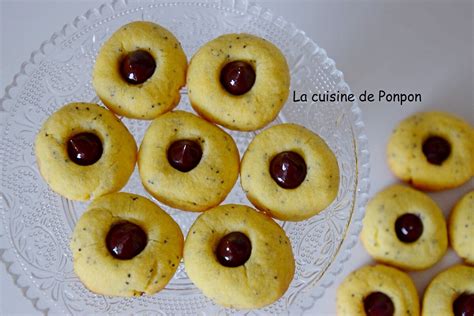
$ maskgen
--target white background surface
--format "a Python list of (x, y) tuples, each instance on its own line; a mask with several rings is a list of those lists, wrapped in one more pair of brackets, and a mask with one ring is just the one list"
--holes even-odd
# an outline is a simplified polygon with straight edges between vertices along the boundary
[[(377, 103), (361, 104), (368, 137), (371, 163), (371, 195), (388, 185), (397, 182), (390, 172), (385, 161), (385, 145), (392, 129), (403, 118), (420, 110), (440, 109), (461, 115), (473, 125), (474, 121), (473, 90), (473, 1), (389, 1), (261, 1), (265, 6), (303, 30), (336, 61), (337, 68), (344, 72), (346, 80), (356, 94), (366, 90), (374, 93), (380, 89), (393, 92), (422, 93), (422, 103), (404, 105)], [(53, 33), (90, 8), (100, 5), (101, 1), (26, 1), (0, 0), (0, 96), (19, 70), (21, 63), (27, 60), (31, 52)], [(0, 263), (0, 315), (21, 315), (38, 314), (7, 273), (4, 265)], [(372, 261), (359, 242), (335, 282), (315, 305), (313, 315), (335, 315), (335, 297), (337, 286), (348, 273)], [(450, 249), (447, 256), (439, 263), (427, 271), (412, 273), (421, 296), (426, 285), (437, 272), (460, 260)], [(453, 190), (431, 194), (447, 215), (457, 199), (474, 186), (471, 178), (470, 183)]]

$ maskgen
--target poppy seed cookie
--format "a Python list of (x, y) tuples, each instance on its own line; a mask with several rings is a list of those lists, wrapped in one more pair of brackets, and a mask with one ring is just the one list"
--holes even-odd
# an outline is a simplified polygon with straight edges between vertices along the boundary
[(289, 93), (290, 77), (288, 66), (285, 57), (275, 45), (264, 39), (250, 34), (225, 34), (203, 45), (192, 58), (188, 69), (187, 80), (188, 93), (190, 101), (195, 111), (208, 120), (233, 130), (252, 131), (263, 127), (276, 118), (287, 99)]
[(127, 193), (114, 193), (95, 199), (78, 221), (75, 227), (70, 245), (73, 255), (75, 272), (86, 287), (96, 293), (115, 296), (139, 296), (143, 294), (151, 295), (163, 289), (174, 274), (181, 260), (184, 240), (182, 233), (178, 225), (169, 215), (148, 199), (138, 195)]

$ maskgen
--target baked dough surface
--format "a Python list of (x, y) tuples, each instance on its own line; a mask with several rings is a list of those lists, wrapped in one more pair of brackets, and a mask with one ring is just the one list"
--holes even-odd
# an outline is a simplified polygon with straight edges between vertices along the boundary
[[(415, 187), (424, 190), (442, 190), (456, 187), (466, 182), (474, 176), (474, 129), (465, 121), (451, 114), (443, 112), (421, 112), (413, 115), (400, 122), (391, 135), (387, 149), (387, 156), (389, 167), (398, 178), (410, 183)], [(432, 136), (443, 137), (451, 146), (451, 154), (440, 166), (428, 162), (422, 150), (423, 141)]]
[[(361, 235), (361, 240), (368, 253), (376, 260), (409, 270), (419, 270), (429, 268), (441, 259), (447, 250), (448, 243), (446, 223), (442, 212), (435, 202), (427, 195), (412, 188), (400, 185), (393, 185), (376, 194), (367, 204)], [(411, 243), (406, 243), (399, 240), (396, 234), (395, 225), (397, 218), (406, 213), (411, 213), (419, 216), (423, 225), (423, 231), (419, 239)]]
[(451, 244), (456, 253), (469, 264), (474, 265), (474, 191), (470, 191), (459, 200), (451, 212), (449, 222), (449, 235)]
[[(249, 145), (242, 159), (241, 168), (241, 184), (249, 200), (259, 209), (280, 220), (299, 221), (312, 217), (328, 207), (337, 196), (339, 187), (339, 169), (337, 160), (334, 154), (322, 138), (311, 131), (299, 125), (287, 123), (273, 126), (258, 134)], [(293, 189), (285, 189), (279, 186), (272, 178), (269, 170), (271, 161), (278, 153), (292, 151), (300, 155), (305, 161), (307, 168), (307, 173), (303, 182), (297, 187)]]
[(415, 285), (409, 276), (405, 273), (389, 266), (379, 265), (365, 266), (349, 274), (340, 285), (337, 291), (337, 316), (366, 316), (364, 309), (364, 298), (374, 292), (381, 292), (388, 296), (392, 301), (394, 306), (394, 316), (418, 316), (420, 312), (419, 300)]
[(425, 291), (423, 302), (422, 316), (445, 315), (453, 315), (453, 303), (458, 296), (466, 292), (470, 294), (474, 294), (474, 267), (470, 267), (462, 265), (455, 265), (439, 273), (430, 283)]
[[(109, 193), (118, 191), (126, 184), (134, 169), (137, 155), (137, 147), (133, 137), (122, 122), (111, 112), (97, 104), (85, 103), (70, 103), (61, 108), (50, 116), (45, 122), (36, 136), (35, 145), (36, 157), (40, 172), (52, 190), (69, 199), (84, 201)], [(67, 142), (73, 136), (83, 132), (93, 132), (102, 140), (103, 152), (101, 158), (93, 164), (88, 166), (81, 166), (70, 160), (67, 151)]]
[[(96, 199), (92, 202), (76, 224), (70, 245), (73, 255), (75, 272), (86, 287), (96, 293), (114, 296), (139, 296), (144, 293), (150, 295), (156, 293), (165, 287), (174, 274), (182, 257), (183, 243), (183, 235), (178, 225), (168, 214), (147, 198), (138, 195), (127, 193), (114, 193)], [(107, 249), (105, 240), (111, 226), (121, 221), (129, 221), (141, 227), (148, 236), (148, 242), (145, 248), (136, 256), (128, 260), (122, 260), (114, 258)]]
[[(234, 185), (238, 177), (240, 161), (237, 147), (231, 136), (218, 127), (193, 114), (182, 111), (175, 111), (164, 114), (153, 121), (146, 132), (139, 151), (138, 165), (142, 182), (146, 189), (161, 202), (173, 207), (191, 211), (203, 211), (217, 205), (223, 201)], [(172, 143), (183, 139), (197, 141), (201, 146), (203, 154), (199, 164), (193, 169), (187, 172), (182, 172), (172, 167), (167, 158), (167, 150)]]
[[(209, 120), (230, 129), (246, 131), (256, 130), (263, 127), (276, 118), (287, 99), (289, 93), (290, 79), (289, 69), (285, 58), (277, 47), (265, 39), (249, 34), (225, 34), (203, 45), (192, 58), (188, 70), (187, 81), (188, 93), (192, 106), (200, 115)], [(253, 66), (256, 74), (256, 80), (251, 90), (241, 96), (232, 95), (223, 88), (220, 82), (220, 71), (228, 63), (234, 61), (244, 61)]]
[[(161, 26), (151, 22), (137, 21), (120, 27), (102, 46), (97, 57), (92, 76), (92, 82), (98, 96), (107, 107), (118, 115), (138, 119), (152, 119), (174, 108), (180, 101), (180, 88), (185, 85), (187, 64), (187, 60), (180, 43), (171, 32)], [(154, 57), (156, 65), (155, 71), (151, 77), (143, 83), (135, 85), (127, 83), (122, 77), (120, 71), (120, 63), (127, 54), (137, 50), (145, 50)]]
[[(207, 296), (220, 305), (235, 308), (259, 308), (272, 303), (282, 296), (286, 291), (294, 275), (295, 265), (290, 242), (283, 229), (269, 217), (246, 206), (229, 204), (217, 207), (201, 214), (189, 230), (184, 249), (184, 259), (186, 272), (195, 285)], [(237, 231), (243, 233), (251, 240), (252, 250), (250, 257), (244, 265), (232, 268), (221, 265), (217, 259), (214, 252), (221, 238), (230, 233)]]

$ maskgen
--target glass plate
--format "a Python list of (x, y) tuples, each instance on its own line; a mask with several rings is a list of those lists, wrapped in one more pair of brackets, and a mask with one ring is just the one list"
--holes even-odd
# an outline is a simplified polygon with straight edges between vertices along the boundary
[[(133, 20), (152, 20), (171, 30), (181, 42), (188, 58), (204, 43), (224, 33), (247, 32), (261, 36), (276, 44), (286, 56), (291, 70), (291, 90), (310, 93), (329, 91), (350, 92), (349, 88), (334, 63), (323, 50), (292, 24), (251, 2), (244, 0), (158, 2), (118, 0), (89, 11), (64, 27), (41, 46), (21, 68), (0, 103), (2, 123), (2, 136), (0, 146), (1, 179), (0, 196), (0, 255), (13, 279), (38, 310), (64, 314), (118, 313), (155, 315), (160, 314), (226, 314), (234, 311), (217, 306), (201, 294), (188, 278), (181, 264), (175, 276), (164, 290), (155, 295), (136, 298), (105, 297), (88, 291), (74, 275), (71, 252), (68, 245), (73, 227), (87, 205), (65, 199), (50, 190), (39, 174), (35, 161), (33, 141), (40, 126), (50, 114), (66, 103), (74, 101), (99, 102), (91, 85), (91, 74), (95, 57), (102, 43), (120, 26)], [(292, 243), (296, 261), (296, 273), (289, 289), (281, 299), (266, 308), (254, 311), (238, 311), (242, 314), (300, 313), (311, 308), (341, 269), (357, 239), (368, 191), (368, 161), (367, 142), (358, 104), (336, 103), (293, 103), (291, 95), (276, 122), (293, 122), (306, 126), (322, 136), (336, 154), (341, 172), (340, 187), (337, 199), (325, 210), (311, 219), (299, 223), (281, 222)], [(177, 210), (161, 205), (180, 224), (185, 234), (197, 215)], [(150, 121), (123, 119), (139, 143)], [(242, 155), (255, 133), (231, 132)], [(224, 203), (249, 204), (238, 182)], [(150, 196), (144, 191), (136, 171), (124, 190)], [(191, 111), (185, 89), (179, 108)]]

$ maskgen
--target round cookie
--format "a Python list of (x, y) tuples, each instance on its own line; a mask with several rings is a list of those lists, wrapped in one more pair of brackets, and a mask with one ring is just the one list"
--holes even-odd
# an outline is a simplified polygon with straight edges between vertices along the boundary
[(203, 45), (192, 58), (188, 69), (187, 80), (188, 94), (193, 108), (206, 119), (233, 130), (252, 131), (263, 127), (275, 119), (286, 100), (289, 94), (290, 76), (288, 66), (285, 58), (278, 48), (267, 40), (248, 34), (225, 34)]
[(394, 268), (382, 265), (377, 265), (373, 266), (365, 266), (349, 274), (340, 285), (337, 291), (337, 316), (364, 316), (385, 315), (404, 316), (408, 315), (412, 316), (416, 316), (420, 314), (420, 310), (418, 296), (414, 283), (408, 275)]
[(237, 180), (239, 169), (239, 155), (238, 150), (231, 136), (216, 126), (190, 113), (181, 111), (173, 111), (165, 114), (154, 120), (147, 130), (140, 147), (138, 163), (142, 183), (149, 192), (161, 202), (173, 207), (191, 211), (204, 211), (222, 202), (230, 191)]
[(413, 115), (400, 122), (390, 137), (387, 149), (387, 157), (389, 166), (395, 175), (404, 181), (408, 182), (417, 188), (425, 190), (442, 190), (456, 187), (468, 181), (474, 174), (474, 130), (467, 122), (453, 115), (442, 112), (425, 112)]
[(474, 264), (474, 191), (470, 191), (459, 200), (451, 212), (449, 222), (449, 235), (451, 244), (456, 253), (461, 257), (469, 264)]
[[(284, 294), (293, 278), (295, 265), (290, 242), (283, 229), (269, 217), (246, 206), (233, 204), (219, 206), (201, 214), (189, 230), (184, 247), (184, 261), (187, 274), (197, 287), (207, 296), (219, 304), (227, 307), (238, 308), (259, 308), (272, 303)], [(244, 236), (240, 239), (231, 237), (239, 234)]]
[(45, 180), (54, 191), (69, 199), (86, 201), (91, 198), (120, 190), (127, 182), (135, 167), (137, 148), (133, 137), (122, 122), (108, 110), (96, 104), (84, 103), (70, 103), (52, 114), (45, 122), (36, 137), (35, 144), (36, 157), (40, 172)]
[[(94, 200), (76, 224), (72, 237), (71, 246), (74, 262), (74, 269), (77, 275), (87, 288), (96, 293), (115, 296), (139, 296), (145, 293), (150, 295), (159, 291), (165, 287), (176, 271), (182, 256), (183, 244), (183, 236), (179, 227), (169, 215), (148, 199), (138, 195), (127, 193), (113, 193)], [(123, 227), (125, 223), (131, 227), (139, 226), (138, 230), (145, 234), (144, 241), (138, 249), (133, 249), (140, 240), (140, 233)]]
[(430, 267), (440, 260), (446, 252), (448, 243), (445, 219), (441, 211), (435, 202), (425, 194), (414, 189), (400, 185), (393, 185), (376, 194), (367, 205), (361, 235), (362, 243), (370, 255), (379, 261), (410, 270), (420, 270)]
[(108, 108), (119, 115), (131, 118), (142, 119), (152, 119), (172, 109), (180, 102), (180, 89), (185, 83), (187, 64), (186, 56), (178, 40), (166, 29), (152, 22), (136, 21), (123, 26), (114, 33), (102, 46), (97, 57), (93, 72), (92, 82), (98, 96)]
[(335, 156), (322, 138), (304, 127), (294, 124), (282, 124), (273, 126), (258, 134), (250, 144), (243, 157), (241, 167), (241, 184), (249, 200), (259, 209), (280, 220), (298, 221), (306, 219), (318, 213), (327, 207), (337, 196), (339, 185), (339, 167)]
[(430, 283), (425, 291), (423, 301), (422, 316), (443, 315), (463, 316), (468, 315), (473, 315), (474, 311), (474, 267), (470, 267), (462, 265), (456, 265), (445, 270), (437, 275)]

